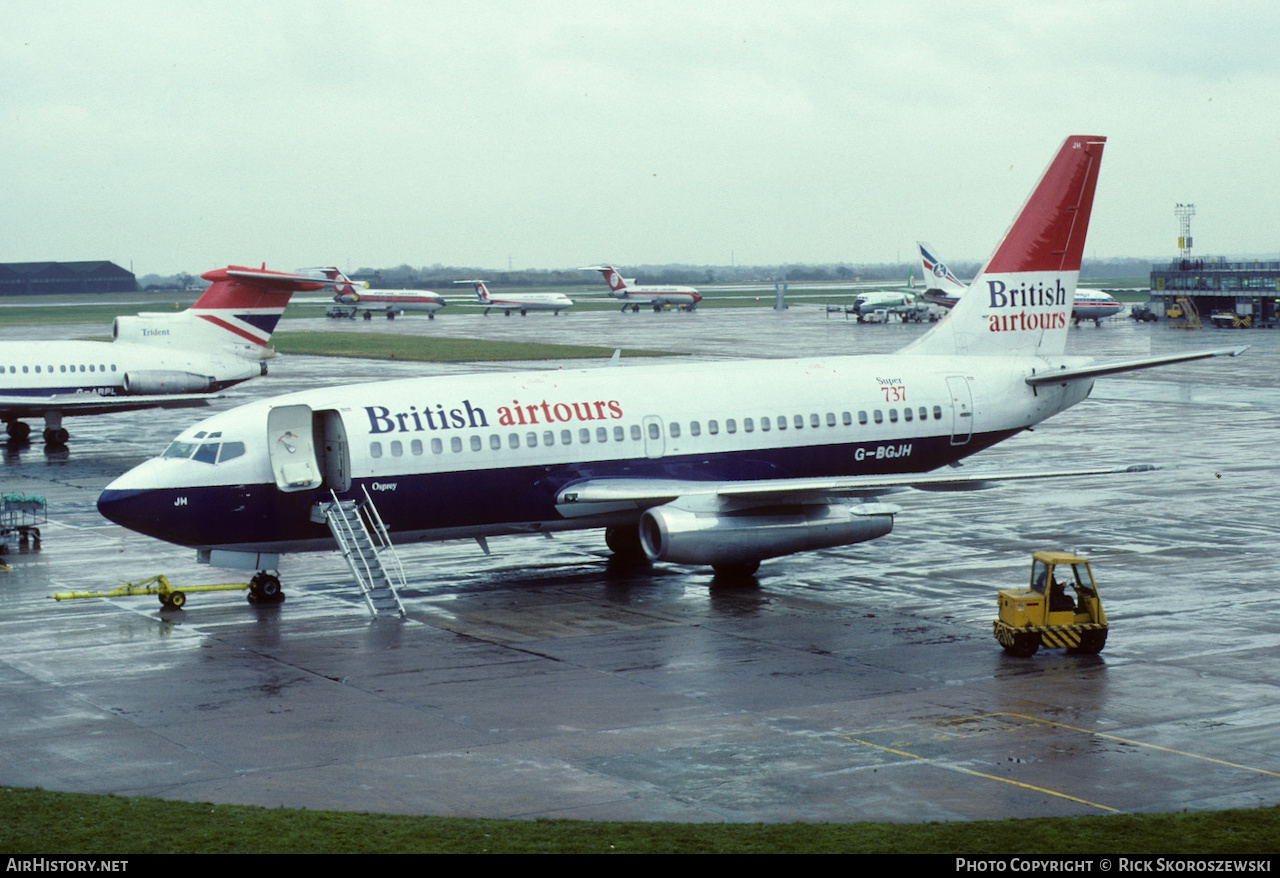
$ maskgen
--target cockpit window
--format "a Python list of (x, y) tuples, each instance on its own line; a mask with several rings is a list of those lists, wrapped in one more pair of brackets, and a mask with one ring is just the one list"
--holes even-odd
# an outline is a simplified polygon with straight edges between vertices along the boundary
[(196, 447), (195, 443), (175, 441), (166, 450), (163, 455), (164, 458), (189, 458)]
[(200, 445), (195, 454), (193, 459), (199, 462), (210, 464), (215, 464), (217, 460), (217, 456), (219, 447), (219, 443), (205, 443)]
[(162, 456), (166, 458), (189, 459), (212, 465), (243, 456), (246, 452), (245, 444), (241, 442), (206, 442), (202, 443), (174, 441)]

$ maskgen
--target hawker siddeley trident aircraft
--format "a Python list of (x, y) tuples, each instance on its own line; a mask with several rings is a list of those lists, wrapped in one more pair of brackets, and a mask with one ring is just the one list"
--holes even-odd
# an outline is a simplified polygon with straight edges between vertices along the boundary
[[(334, 549), (321, 506), (330, 500), (372, 497), (394, 541), (469, 539), (602, 527), (614, 552), (681, 564), (710, 565), (721, 574), (751, 575), (763, 558), (869, 540), (889, 534), (897, 508), (875, 498), (903, 487), (957, 487), (993, 479), (1078, 475), (1121, 470), (964, 475), (928, 473), (998, 443), (1087, 398), (1097, 376), (1239, 351), (1207, 351), (1105, 364), (1063, 354), (1104, 139), (1075, 135), (1066, 140), (973, 287), (944, 321), (897, 354), (422, 377), (299, 392), (230, 409), (184, 431), (165, 454), (128, 472), (107, 487), (97, 503), (105, 517), (137, 531), (192, 548), (221, 566), (255, 565), (267, 575), (282, 552)], [(246, 452), (225, 462), (206, 448), (241, 442)]]
[(0, 342), (0, 415), (12, 440), (26, 440), (31, 428), (22, 418), (45, 418), (44, 440), (48, 445), (63, 446), (69, 437), (62, 418), (155, 408), (206, 406), (212, 394), (266, 372), (267, 343), (294, 290), (317, 290), (329, 285), (324, 280), (232, 265), (202, 275), (213, 283), (188, 310), (178, 313), (145, 313), (115, 318), (111, 342), (80, 341)]

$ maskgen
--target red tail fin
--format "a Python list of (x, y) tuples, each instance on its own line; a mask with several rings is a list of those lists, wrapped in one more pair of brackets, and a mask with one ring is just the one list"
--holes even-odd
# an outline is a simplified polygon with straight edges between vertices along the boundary
[(987, 264), (945, 320), (903, 350), (923, 354), (1017, 355), (1060, 356), (1064, 350), (1105, 138), (1076, 136), (1067, 137)]
[(1068, 138), (1051, 163), (985, 269), (987, 273), (1038, 271), (1079, 271), (1105, 139), (1101, 137), (1075, 136)]
[(293, 292), (323, 289), (330, 284), (314, 278), (238, 266), (203, 273), (203, 279), (212, 281), (211, 285), (190, 309), (192, 314), (242, 339), (265, 346)]

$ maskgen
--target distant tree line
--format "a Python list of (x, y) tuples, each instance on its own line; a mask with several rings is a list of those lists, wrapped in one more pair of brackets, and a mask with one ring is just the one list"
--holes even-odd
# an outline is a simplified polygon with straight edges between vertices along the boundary
[[(905, 282), (913, 275), (918, 285), (923, 279), (921, 264), (916, 262), (859, 264), (851, 263), (804, 264), (796, 263), (768, 266), (666, 264), (660, 265), (615, 266), (622, 275), (642, 284), (710, 285), (720, 283), (837, 282)], [(495, 287), (600, 287), (602, 283), (599, 273), (574, 269), (526, 269), (518, 271), (488, 269), (468, 266), (447, 266), (438, 264), (416, 267), (406, 264), (383, 268), (361, 268), (351, 274), (352, 278), (380, 288), (448, 288), (455, 280), (482, 278)], [(1081, 271), (1082, 279), (1123, 278), (1146, 278), (1155, 265), (1165, 265), (1168, 261), (1123, 257), (1098, 260), (1084, 259)], [(170, 276), (146, 275), (138, 279), (140, 287), (146, 290), (177, 290), (202, 288), (206, 282), (186, 273)], [(953, 274), (963, 279), (973, 278), (981, 264), (971, 261), (948, 262)]]

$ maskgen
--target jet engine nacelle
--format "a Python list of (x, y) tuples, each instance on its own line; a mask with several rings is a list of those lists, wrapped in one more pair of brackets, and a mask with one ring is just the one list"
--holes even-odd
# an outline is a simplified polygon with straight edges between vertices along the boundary
[(124, 377), (124, 390), (127, 395), (153, 395), (209, 392), (213, 384), (210, 377), (174, 370), (128, 371)]
[(112, 341), (125, 343), (157, 345), (181, 345), (188, 341), (188, 333), (184, 331), (190, 321), (185, 319), (182, 314), (144, 312), (133, 316), (119, 316), (114, 319), (112, 330)]
[(804, 551), (868, 541), (890, 533), (898, 507), (884, 503), (787, 505), (727, 511), (701, 498), (682, 499), (644, 511), (639, 528), (642, 547), (650, 560), (699, 565), (728, 564), (759, 560)]

